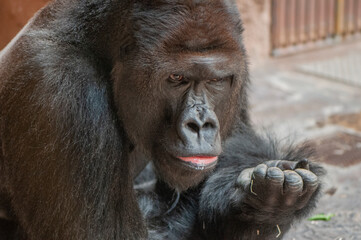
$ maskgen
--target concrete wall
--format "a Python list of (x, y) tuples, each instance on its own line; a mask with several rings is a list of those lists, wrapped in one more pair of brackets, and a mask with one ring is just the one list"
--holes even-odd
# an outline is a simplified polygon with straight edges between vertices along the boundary
[(250, 60), (251, 66), (254, 65), (260, 64), (269, 58), (271, 49), (271, 43), (270, 39), (271, 35), (270, 28), (271, 30), (271, 0), (237, 0), (239, 8), (244, 25), (245, 30), (244, 35), (244, 40), (248, 53)]

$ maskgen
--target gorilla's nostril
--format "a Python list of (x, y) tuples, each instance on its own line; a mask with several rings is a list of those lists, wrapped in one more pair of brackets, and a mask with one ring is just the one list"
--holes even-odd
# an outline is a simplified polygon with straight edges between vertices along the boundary
[(187, 123), (187, 127), (191, 129), (193, 132), (198, 133), (199, 133), (199, 129), (200, 130), (198, 125), (194, 123)]
[(214, 125), (212, 123), (208, 122), (204, 124), (202, 128), (205, 129), (209, 129), (214, 128)]

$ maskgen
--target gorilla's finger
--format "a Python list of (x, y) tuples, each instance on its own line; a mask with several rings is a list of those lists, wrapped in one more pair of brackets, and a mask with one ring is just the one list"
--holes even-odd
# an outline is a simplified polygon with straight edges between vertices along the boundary
[(268, 183), (263, 186), (263, 190), (267, 197), (267, 199), (265, 199), (265, 202), (270, 205), (274, 205), (279, 200), (282, 195), (283, 192), (284, 174), (282, 170), (276, 167), (271, 167), (267, 169), (267, 173), (266, 178), (267, 182)]
[(309, 163), (308, 159), (303, 159), (299, 161), (298, 161), (294, 169), (292, 170), (299, 169), (304, 169), (309, 170)]
[(302, 193), (303, 189), (303, 182), (302, 178), (299, 174), (294, 171), (288, 170), (284, 171), (284, 173), (285, 178), (284, 180), (283, 199), (284, 199), (285, 207), (293, 206), (299, 198), (299, 197)]
[(245, 190), (249, 189), (249, 188), (251, 181), (252, 173), (254, 168), (247, 168), (249, 169), (244, 169), (239, 175), (236, 181), (236, 186), (239, 187), (240, 187)]
[(278, 186), (281, 182), (283, 185), (284, 178), (284, 174), (282, 170), (280, 168), (276, 167), (271, 167), (267, 169), (267, 173), (266, 178), (268, 181), (271, 181), (278, 184)]
[(295, 172), (296, 172), (302, 177), (304, 184), (304, 191), (305, 191), (311, 187), (312, 188), (317, 188), (318, 184), (318, 177), (312, 172), (308, 170), (304, 169), (296, 169)]
[(253, 171), (253, 174), (252, 179), (256, 181), (259, 180), (263, 180), (263, 182), (267, 174), (267, 170), (268, 168), (266, 164), (261, 164), (257, 166), (256, 166)]
[(301, 176), (303, 180), (303, 188), (302, 195), (299, 200), (298, 207), (298, 209), (301, 209), (306, 205), (313, 194), (317, 189), (319, 185), (318, 177), (315, 174), (308, 170), (304, 169), (297, 169), (294, 171)]
[(263, 189), (266, 185), (266, 179), (267, 171), (268, 167), (264, 164), (259, 164), (261, 165), (256, 166), (253, 170), (250, 188), (250, 192), (256, 195), (263, 193)]

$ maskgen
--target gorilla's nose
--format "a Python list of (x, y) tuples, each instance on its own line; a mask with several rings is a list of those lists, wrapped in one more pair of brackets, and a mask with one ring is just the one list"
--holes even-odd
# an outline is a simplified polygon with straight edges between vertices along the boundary
[(203, 121), (198, 118), (192, 118), (192, 117), (188, 119), (185, 122), (184, 130), (187, 131), (193, 132), (193, 133), (198, 135), (199, 136), (208, 132), (210, 132), (208, 134), (218, 130), (216, 120), (212, 118), (209, 118)]
[(178, 132), (181, 139), (189, 151), (190, 149), (192, 153), (203, 154), (215, 154), (220, 153), (220, 147), (219, 122), (215, 113), (207, 108), (199, 106), (194, 106), (191, 108), (189, 108), (184, 111), (181, 116), (178, 125)]

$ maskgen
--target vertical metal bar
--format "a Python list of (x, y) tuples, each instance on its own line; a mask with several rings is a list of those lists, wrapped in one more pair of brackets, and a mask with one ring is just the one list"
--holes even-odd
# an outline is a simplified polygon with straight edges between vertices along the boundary
[(353, 13), (354, 19), (353, 17), (354, 32), (358, 32), (358, 10), (359, 0), (354, 0), (353, 9)]
[(286, 46), (287, 42), (286, 34), (286, 1), (288, 0), (278, 0), (279, 3), (277, 15), (278, 15), (279, 23), (279, 36), (280, 46), (282, 47)]
[(331, 4), (332, 0), (331, 1), (327, 1), (327, 0), (325, 2), (325, 28), (326, 36), (327, 38), (330, 34), (330, 25), (332, 24), (331, 20), (331, 16), (330, 12)]
[(284, 12), (285, 22), (284, 26), (285, 30), (285, 41), (286, 41), (285, 45), (287, 46), (291, 43), (289, 43), (290, 35), (289, 37), (290, 23), (290, 16), (291, 14), (289, 10), (289, 6), (290, 0), (286, 0), (284, 1), (285, 7), (284, 5), (285, 9)]
[(357, 0), (357, 28), (360, 32), (361, 30), (361, 0)]
[(297, 0), (295, 2), (295, 8), (294, 12), (295, 18), (294, 16), (295, 20), (294, 26), (295, 40), (296, 44), (300, 43), (300, 29), (299, 31), (300, 27), (300, 21), (299, 23), (300, 16), (299, 16), (300, 14), (299, 3), (301, 1)]
[[(318, 24), (319, 30), (318, 28), (319, 39), (324, 39), (326, 36), (326, 23), (327, 19), (326, 10), (326, 1), (324, 0), (318, 0), (318, 6), (317, 8), (319, 13)], [(317, 15), (317, 11), (316, 9), (316, 13)]]
[(273, 50), (279, 47), (279, 43), (278, 38), (279, 34), (278, 27), (279, 29), (277, 10), (277, 0), (272, 0), (271, 3), (271, 40), (272, 50)]
[(348, 18), (347, 14), (348, 10), (348, 6), (349, 0), (344, 0), (343, 18), (343, 34), (345, 37), (348, 33)]
[(345, 29), (346, 27), (347, 34), (352, 34), (354, 30), (354, 16), (353, 12), (354, 2), (353, 0), (346, 0), (346, 4), (347, 3), (345, 15), (346, 19), (346, 24)]
[(336, 33), (336, 1), (338, 0), (326, 0), (328, 5), (328, 17), (327, 24), (328, 28), (327, 33), (328, 33), (328, 37), (334, 36)]
[(316, 3), (317, 0), (308, 0), (309, 6), (308, 4), (308, 8), (309, 16), (308, 14), (309, 20), (309, 25), (310, 29), (309, 36), (309, 40), (314, 41), (316, 38), (316, 13), (315, 9)]
[(320, 19), (321, 21), (320, 14), (321, 16), (320, 11), (320, 0), (315, 0), (314, 5), (314, 14), (315, 14), (314, 18), (315, 24), (314, 22), (315, 26), (315, 39), (313, 40), (318, 40), (320, 36), (319, 37), (320, 27)]
[(310, 40), (311, 30), (311, 20), (310, 5), (310, 1), (312, 0), (304, 0), (305, 2), (305, 41), (309, 41)]
[(336, 33), (339, 35), (343, 35), (344, 31), (344, 4), (345, 4), (344, 0), (337, 0), (337, 15), (336, 19), (337, 19), (336, 29)]
[(296, 42), (296, 0), (286, 0), (287, 2), (287, 9), (286, 7), (287, 18), (286, 22), (287, 26), (287, 33), (288, 39), (287, 43), (289, 46), (295, 44)]
[(306, 1), (304, 0), (298, 0), (296, 10), (298, 14), (297, 15), (297, 23), (296, 21), (297, 27), (297, 35), (298, 40), (300, 43), (304, 43), (306, 40), (306, 34), (305, 36), (306, 30), (306, 19), (306, 10), (305, 12), (306, 5)]

